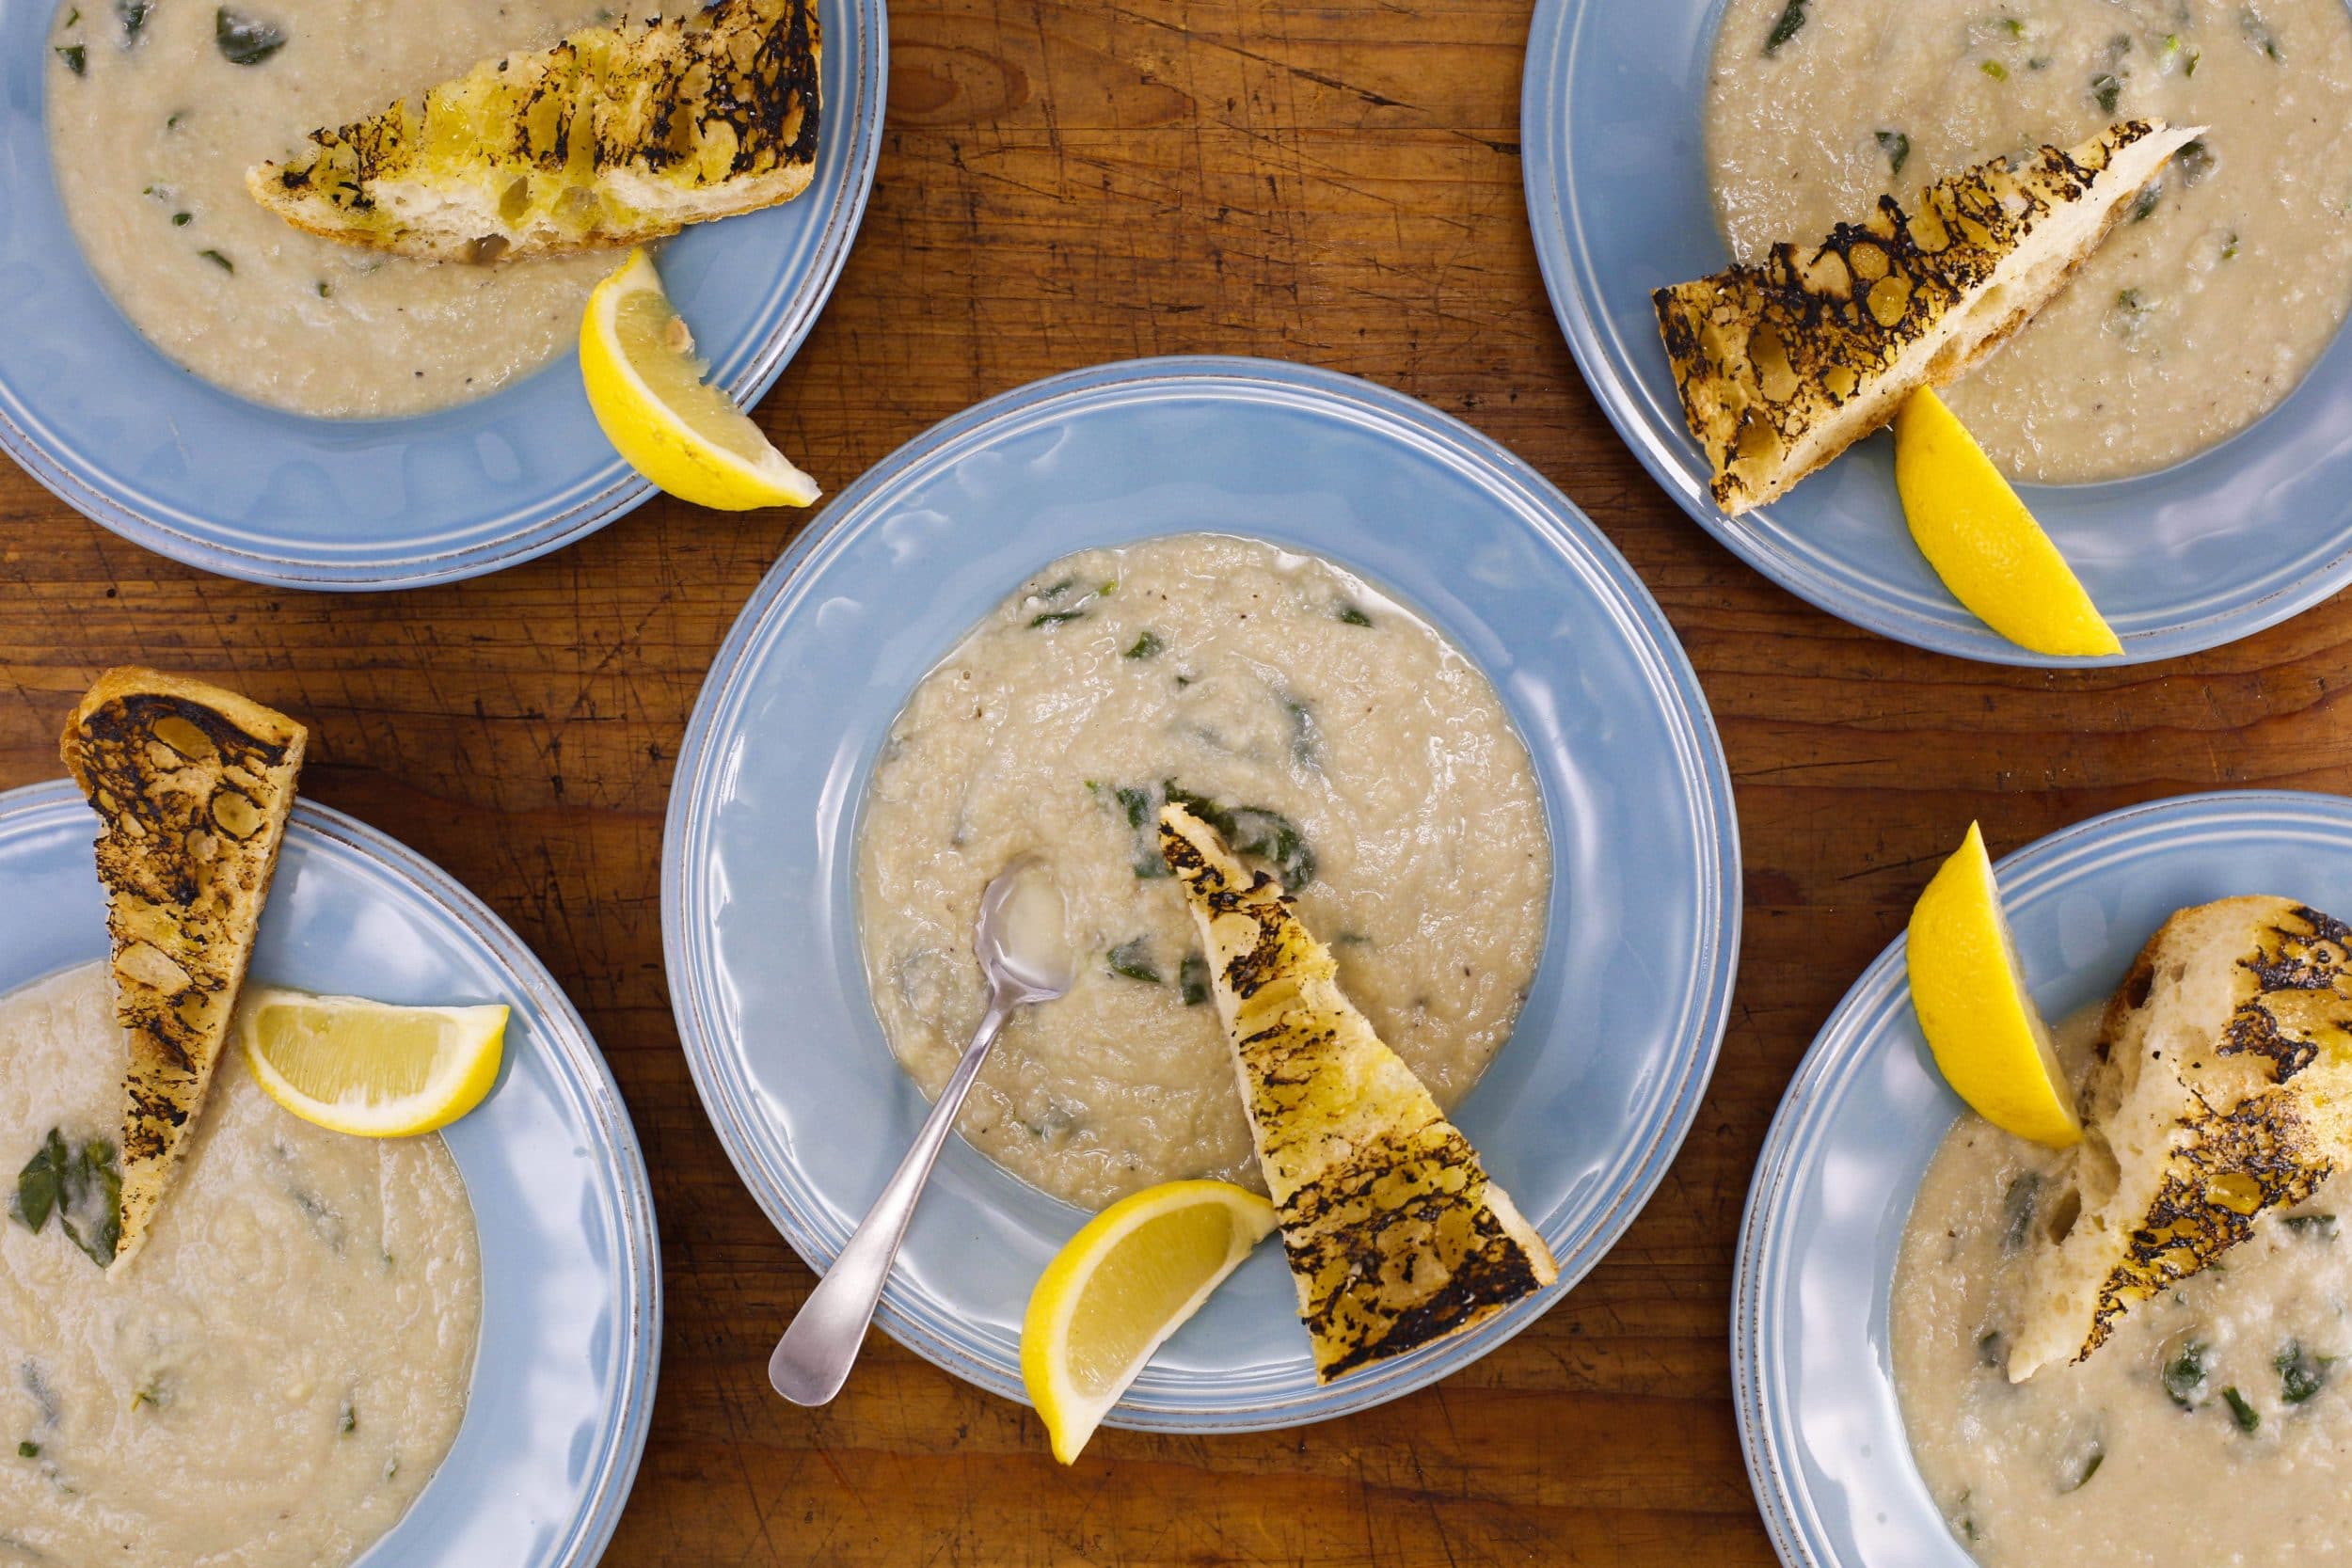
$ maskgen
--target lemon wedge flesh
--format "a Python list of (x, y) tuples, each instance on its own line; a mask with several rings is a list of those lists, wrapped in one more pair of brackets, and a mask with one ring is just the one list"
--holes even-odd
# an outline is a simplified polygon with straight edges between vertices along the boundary
[(2121, 654), (2122, 644), (2054, 544), (1968, 432), (1931, 390), (1923, 388), (1908, 396), (1895, 419), (1897, 485), (1912, 536), (1941, 579), (1960, 602), (2001, 635), (2029, 651), (2052, 656), (2083, 657)]
[(1228, 1182), (1202, 1180), (1160, 1184), (1131, 1196), (1099, 1213), (1063, 1247), (1040, 1278), (1028, 1304), (1022, 1338), (1022, 1370), (1026, 1389), (1048, 1432), (1056, 1459), (1073, 1464), (1100, 1422), (1160, 1346), (1276, 1226), (1276, 1212), (1267, 1198)]
[(691, 336), (667, 298), (648, 255), (639, 248), (593, 292), (583, 316), (580, 345), (580, 366), (591, 408), (608, 438), (633, 468), (664, 491), (707, 508), (736, 511), (782, 505), (807, 506), (822, 494), (816, 482), (787, 460), (723, 392), (704, 381), (707, 365), (693, 355)]
[(1924, 1036), (1947, 1084), (1978, 1113), (2003, 1131), (2057, 1148), (2080, 1141), (2081, 1127), (2048, 1031), (2026, 989), (1980, 830), (1973, 821), (1963, 846), (1941, 867), (1915, 903), (1908, 927), (1907, 960), (1913, 1003)]
[(504, 1005), (446, 1007), (396, 1006), (345, 996), (322, 996), (278, 988), (248, 988), (240, 1004), (236, 1024), (246, 1058), (265, 1091), (288, 1112), (342, 1133), (384, 1137), (414, 1135), (438, 1129), (472, 1110), (487, 1095), (499, 1073), (509, 1010)]

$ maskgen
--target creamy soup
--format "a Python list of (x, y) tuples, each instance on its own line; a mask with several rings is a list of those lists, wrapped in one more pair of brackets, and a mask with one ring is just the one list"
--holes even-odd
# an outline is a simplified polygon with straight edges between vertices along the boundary
[(874, 1000), (894, 1052), (930, 1095), (942, 1088), (985, 1006), (972, 933), (982, 887), (1016, 858), (1035, 855), (1059, 888), (1081, 974), (1068, 996), (1015, 1017), (978, 1082), (959, 1128), (979, 1148), (1043, 1190), (1089, 1208), (1157, 1181), (1208, 1175), (1259, 1185), (1231, 1054), (1215, 1014), (1196, 928), (1156, 851), (1156, 812), (1172, 791), (1230, 811), (1232, 834), (1296, 891), (1301, 916), (1337, 952), (1342, 983), (1386, 1039), (1449, 1106), (1468, 1091), (1509, 1033), (1537, 960), (1551, 875), (1547, 828), (1529, 758), (1487, 680), (1427, 624), (1333, 565), (1245, 539), (1197, 533), (1078, 555), (1049, 565), (988, 616), (916, 689), (892, 728), (866, 802), (857, 852), (862, 931)]
[(2344, 0), (1729, 0), (1711, 63), (1706, 138), (1719, 214), (1735, 254), (1753, 261), (1776, 241), (1815, 242), (1841, 219), (1860, 219), (1886, 191), (1908, 201), (1922, 184), (1994, 156), (2048, 143), (2073, 146), (2119, 118), (2155, 118), (2210, 128), (2173, 160), (2153, 198), (2142, 197), (2068, 288), (2002, 350), (1948, 392), (1947, 400), (2007, 472), (2052, 483), (2106, 479), (2169, 466), (2241, 430), (2283, 400), (2319, 358), (2352, 306), (2352, 12)]
[[(2065, 1159), (1964, 1114), (1937, 1152), (1916, 1196), (1903, 1241), (1892, 1307), (1894, 1368), (1908, 1436), (1920, 1471), (1955, 1536), (1986, 1568), (2041, 1568), (2077, 1563), (2111, 1568), (2306, 1568), (2352, 1555), (2352, 1209), (2341, 1176), (2296, 1211), (2267, 1221), (2221, 1262), (2124, 1314), (2106, 1344), (2082, 1363), (2046, 1367), (2020, 1385), (2008, 1381), (2006, 1341), (2022, 1317), (2029, 1237)], [(2060, 1031), (2063, 1055), (2078, 1066), (2096, 1030), (2096, 1007)]]
[[(324, 1132), (278, 1109), (238, 1059), (223, 1062), (191, 1152), (142, 1251), (114, 1273), (100, 1270), (53, 1214), (37, 1233), (14, 1214), (0, 1219), (0, 1563), (148, 1568), (331, 1568), (351, 1560), (400, 1518), (451, 1449), (465, 1405), (480, 1313), (480, 1274), (472, 1216), (456, 1168), (438, 1137), (373, 1141)], [(111, 985), (102, 965), (56, 976), (0, 1001), (0, 1179), (10, 1182), (56, 1129), (73, 1150), (116, 1136), (128, 1045), (112, 1018)]]
[(302, 414), (346, 417), (405, 415), (480, 397), (532, 371), (575, 340), (588, 293), (617, 259), (601, 253), (482, 266), (415, 261), (305, 234), (259, 206), (243, 184), (249, 165), (286, 154), (314, 127), (348, 123), (501, 52), (542, 47), (568, 30), (623, 8), (578, 0), (243, 0), (225, 7), (181, 0), (63, 0), (53, 24), (47, 86), (50, 135), (58, 188), (84, 255), (125, 315), (162, 350), (193, 372), (246, 397)]

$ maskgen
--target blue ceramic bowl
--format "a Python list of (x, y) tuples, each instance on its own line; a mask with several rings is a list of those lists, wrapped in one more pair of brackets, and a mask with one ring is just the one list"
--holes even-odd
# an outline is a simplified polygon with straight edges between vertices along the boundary
[[(1892, 1378), (1890, 1310), (1894, 1269), (1913, 1196), (1940, 1141), (1963, 1108), (1940, 1078), (1911, 1009), (1902, 941), (1874, 961), (1824, 1025), (1784, 1097), (1754, 1177), (1737, 1254), (1732, 1335), (1735, 1395), (1751, 1481), (1776, 1550), (1788, 1568), (1973, 1568), (1914, 1467)], [(2039, 841), (1998, 863), (1996, 874), (2032, 994), (2045, 1017), (2060, 1018), (2110, 993), (2148, 938), (2175, 909), (2233, 895), (2271, 893), (2331, 911), (2352, 910), (2352, 803), (2331, 795), (2230, 792), (2179, 798), (2103, 815)]]
[[(587, 1568), (600, 1558), (627, 1498), (644, 1447), (655, 1390), (660, 1313), (658, 1250), (650, 1191), (629, 1117), (583, 1024), (546, 971), (497, 916), (441, 872), (393, 841), (336, 812), (299, 803), (286, 839), (250, 972), (257, 980), (401, 1003), (508, 1003), (512, 1009), (500, 1082), (481, 1107), (445, 1131), (478, 1224), (483, 1273), (483, 1319), (467, 1414), (448, 1458), (402, 1520), (359, 1560), (360, 1568), (435, 1564)], [(91, 857), (98, 821), (69, 783), (0, 793), (0, 992), (107, 955), (104, 905)]]
[[(315, 420), (250, 403), (191, 375), (151, 346), (121, 314), (83, 261), (55, 185), (45, 129), (42, 87), (54, 7), (41, 0), (10, 0), (0, 14), (0, 448), (69, 504), (136, 544), (209, 571), (285, 587), (353, 590), (407, 587), (476, 576), (541, 555), (584, 536), (643, 502), (653, 491), (621, 461), (592, 418), (572, 352), (487, 398), (421, 417), (358, 420)], [(791, 204), (691, 229), (663, 245), (663, 281), (711, 362), (713, 378), (747, 407), (764, 393), (809, 331), (844, 262), (871, 182), (883, 120), (886, 24), (882, 0), (821, 0), (823, 130), (813, 186)]]
[[(1352, 378), (1264, 360), (1165, 359), (1112, 365), (1028, 386), (953, 419), (884, 459), (796, 542), (743, 611), (701, 693), (677, 769), (664, 843), (663, 928), (676, 1018), (705, 1105), (746, 1182), (796, 1250), (819, 1269), (838, 1251), (911, 1140), (928, 1106), (890, 1054), (869, 1003), (855, 927), (851, 848), (874, 756), (912, 689), (983, 613), (1041, 565), (1068, 552), (1182, 531), (1233, 531), (1326, 556), (1380, 585), (1440, 627), (1491, 676), (1534, 760), (1556, 857), (1548, 945), (1515, 1037), (1459, 1111), (1460, 1123), (1561, 1259), (1562, 1283), (1468, 1334), (1318, 1389), (1281, 1257), (1263, 1247), (1160, 1353), (1112, 1417), (1112, 1425), (1194, 1432), (1282, 1427), (1369, 1406), (1455, 1370), (1528, 1324), (1599, 1259), (1652, 1191), (1692, 1121), (1724, 1028), (1739, 939), (1738, 855), (1728, 778), (1699, 689), (1666, 624), (1622, 559), (1567, 499), (1500, 447), (1420, 404)], [(1020, 1400), (1019, 1329), (1030, 1287), (1086, 1215), (1018, 1181), (958, 1139), (945, 1151), (878, 1320), (900, 1342), (984, 1389)]]
[(1724, 0), (1538, 0), (1521, 92), (1525, 187), (1537, 249), (1556, 313), (1593, 392), (1645, 467), (1704, 529), (1773, 581), (1842, 619), (1919, 647), (1996, 663), (2065, 666), (2151, 661), (2228, 643), (2328, 598), (2352, 579), (2352, 334), (2340, 337), (2305, 383), (2265, 420), (2217, 448), (2163, 472), (2119, 483), (2020, 489), (2119, 634), (2124, 653), (2101, 661), (2032, 655), (1994, 633), (1953, 600), (1912, 543), (1893, 484), (1890, 442), (1868, 439), (1776, 502), (1736, 518), (1722, 515), (1708, 494), (1706, 464), (1686, 431), (1649, 297), (1651, 289), (1711, 273), (1729, 261), (1710, 201), (1701, 133), (1705, 78)]

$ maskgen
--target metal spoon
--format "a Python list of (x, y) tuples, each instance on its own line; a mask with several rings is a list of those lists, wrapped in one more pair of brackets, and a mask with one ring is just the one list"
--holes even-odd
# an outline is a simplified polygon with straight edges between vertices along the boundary
[(784, 1398), (802, 1405), (823, 1405), (839, 1392), (858, 1354), (925, 1183), (965, 1098), (1002, 1027), (1016, 1007), (1061, 997), (1075, 980), (1075, 959), (1064, 931), (1061, 895), (1035, 863), (1024, 859), (1003, 869), (983, 891), (976, 929), (975, 948), (990, 989), (989, 1005), (976, 1033), (905, 1157), (865, 1218), (781, 1338), (768, 1364), (771, 1385)]

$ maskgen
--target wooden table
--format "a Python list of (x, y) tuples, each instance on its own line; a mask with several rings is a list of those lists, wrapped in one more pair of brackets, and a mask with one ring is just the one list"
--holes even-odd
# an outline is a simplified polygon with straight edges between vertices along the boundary
[(825, 317), (760, 411), (778, 442), (835, 489), (931, 422), (1037, 376), (1128, 356), (1214, 350), (1295, 357), (1397, 387), (1482, 427), (1565, 487), (1629, 556), (1679, 632), (1712, 703), (1737, 782), (1745, 861), (1745, 949), (1734, 1015), (1711, 1091), (1661, 1192), (1609, 1260), (1536, 1326), (1446, 1384), (1359, 1417), (1285, 1433), (1200, 1440), (1104, 1433), (1074, 1471), (1052, 1464), (1035, 1418), (878, 1339), (838, 1403), (805, 1413), (768, 1391), (763, 1358), (811, 1280), (734, 1178), (689, 1083), (662, 980), (657, 882), (663, 800), (691, 699), (730, 619), (804, 518), (715, 515), (660, 499), (579, 546), (485, 580), (419, 593), (326, 597), (256, 588), (172, 566), (88, 524), (12, 467), (0, 472), (0, 787), (58, 776), (55, 741), (70, 704), (103, 666), (133, 659), (228, 679), (314, 726), (306, 793), (389, 831), (453, 872), (517, 927), (583, 1009), (625, 1091), (651, 1163), (666, 1259), (667, 1324), (658, 1412), (612, 1563), (1438, 1565), (1770, 1563), (1737, 1447), (1725, 1353), (1731, 1251), (1750, 1167), (1785, 1080), (1836, 997), (1901, 924), (1929, 866), (1980, 816), (1996, 852), (2114, 805), (2223, 784), (2338, 787), (2352, 719), (2339, 700), (2352, 614), (2340, 600), (2227, 650), (2146, 670), (2073, 675), (2003, 671), (1915, 652), (1832, 620), (1770, 586), (1710, 542), (1649, 483), (1588, 396), (1546, 304), (1523, 215), (1517, 123), (1527, 1), (902, 0), (894, 8), (889, 132), (866, 226)]

